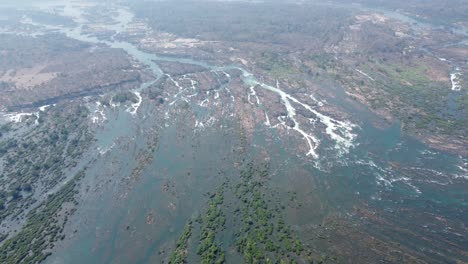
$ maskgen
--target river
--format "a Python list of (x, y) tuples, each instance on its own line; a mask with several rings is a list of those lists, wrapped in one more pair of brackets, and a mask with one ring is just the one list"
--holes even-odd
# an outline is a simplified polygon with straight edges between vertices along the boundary
[[(125, 175), (132, 175), (132, 170), (141, 165), (137, 157), (149, 142), (143, 136), (147, 130), (151, 130), (164, 117), (147, 118), (145, 112), (150, 106), (144, 104), (141, 92), (163, 76), (173, 77), (161, 70), (156, 61), (172, 61), (198, 65), (215, 72), (239, 71), (249, 99), (256, 96), (256, 89), (265, 89), (278, 95), (292, 125), (288, 125), (281, 119), (280, 125), (304, 141), (307, 146), (306, 153), (291, 153), (286, 151), (287, 139), (277, 137), (276, 127), (271, 126), (269, 120), (255, 131), (252, 141), (252, 152), (257, 151), (255, 145), (264, 146), (271, 154), (272, 168), (277, 171), (276, 184), (281, 185), (285, 179), (294, 180), (290, 172), (294, 168), (300, 168), (315, 181), (316, 186), (304, 184), (316, 191), (327, 209), (318, 213), (319, 217), (304, 213), (304, 218), (319, 223), (328, 210), (336, 212), (351, 212), (353, 207), (363, 202), (383, 212), (393, 212), (400, 217), (404, 215), (398, 210), (410, 208), (417, 214), (424, 211), (430, 203), (434, 216), (448, 219), (446, 223), (440, 223), (432, 230), (418, 229), (425, 223), (400, 220), (400, 224), (406, 224), (423, 232), (434, 232), (437, 239), (459, 232), (458, 222), (466, 220), (467, 213), (459, 210), (468, 205), (465, 199), (467, 183), (466, 158), (432, 150), (423, 144), (401, 134), (399, 123), (385, 130), (374, 128), (371, 124), (372, 113), (366, 112), (354, 113), (360, 121), (359, 126), (348, 120), (339, 120), (320, 112), (320, 104), (307, 104), (281, 88), (279, 84), (265, 84), (247, 70), (237, 65), (217, 66), (187, 58), (165, 57), (143, 51), (131, 43), (112, 38), (103, 40), (83, 33), (82, 28), (87, 21), (81, 5), (62, 2), (64, 6), (62, 15), (72, 17), (78, 25), (73, 28), (32, 23), (45, 29), (60, 32), (71, 38), (89, 43), (102, 44), (123, 50), (150, 69), (155, 78), (132, 90), (139, 100), (129, 108), (96, 109), (106, 120), (96, 136), (98, 140), (91, 151), (94, 162), (81, 165), (88, 167), (85, 183), (96, 191), (80, 198), (82, 205), (67, 227), (67, 240), (58, 246), (47, 262), (52, 263), (94, 263), (127, 262), (142, 263), (158, 260), (158, 250), (167, 246), (167, 241), (174, 238), (188, 217), (192, 216), (201, 205), (204, 190), (209, 186), (216, 186), (217, 180), (209, 177), (217, 172), (213, 164), (234, 175), (236, 171), (232, 164), (236, 158), (222, 150), (233, 148), (237, 143), (235, 137), (226, 140), (231, 133), (208, 129), (201, 133), (183, 130), (191, 136), (179, 138), (177, 134), (182, 133), (176, 123), (170, 123), (159, 131), (159, 145), (153, 156), (153, 161), (143, 171), (139, 180), (130, 187), (126, 186)], [(121, 7), (114, 18), (115, 23), (104, 26), (116, 33), (124, 32), (133, 18), (131, 12)], [(300, 106), (313, 115), (306, 122), (317, 123), (312, 132), (308, 131), (295, 115)], [(161, 191), (160, 186), (165, 181), (177, 183), (179, 197), (171, 196)], [(158, 228), (149, 225), (148, 215), (154, 215)], [(223, 120), (225, 127), (234, 126), (230, 120)], [(172, 104), (166, 104), (166, 114), (173, 110)], [(192, 175), (199, 175), (194, 179), (187, 176), (187, 170)], [(200, 142), (194, 150), (193, 141)], [(202, 109), (204, 102), (196, 102)], [(454, 238), (455, 243), (460, 243), (460, 238)], [(267, 136), (274, 139), (270, 142), (266, 141)], [(189, 87), (179, 87), (190, 91)], [(417, 238), (409, 237), (412, 242)], [(445, 252), (450, 249), (440, 249)]]

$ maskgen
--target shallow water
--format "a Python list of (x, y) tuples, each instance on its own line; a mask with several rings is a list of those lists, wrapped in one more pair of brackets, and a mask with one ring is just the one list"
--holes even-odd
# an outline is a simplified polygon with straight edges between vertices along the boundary
[[(236, 177), (237, 169), (234, 165), (240, 158), (233, 150), (239, 143), (240, 135), (236, 123), (228, 118), (220, 120), (224, 129), (207, 128), (198, 132), (192, 129), (193, 115), (199, 120), (212, 114), (208, 108), (194, 104), (187, 113), (178, 113), (173, 120), (163, 120), (163, 111), (153, 118), (144, 118), (140, 115), (155, 109), (142, 101), (131, 110), (122, 107), (105, 108), (106, 121), (96, 135), (97, 143), (90, 153), (96, 159), (87, 164), (88, 170), (82, 188), (81, 205), (66, 229), (67, 239), (56, 248), (48, 263), (137, 263), (160, 262), (162, 257), (157, 251), (171, 246), (170, 241), (175, 240), (186, 220), (201, 210), (205, 193), (213, 189), (225, 178)], [(214, 66), (187, 58), (165, 57), (143, 52), (131, 43), (113, 40), (102, 40), (83, 34), (80, 28), (66, 28), (47, 26), (46, 28), (57, 30), (72, 38), (87, 42), (104, 44), (114, 48), (121, 48), (152, 71), (156, 78), (133, 90), (140, 93), (164, 74), (155, 61), (174, 61), (199, 65), (214, 71), (241, 70), (246, 94), (251, 93), (251, 87), (256, 85), (278, 94), (295, 124), (289, 133), (295, 133), (293, 137), (281, 135), (271, 126), (258, 126), (252, 137), (249, 152), (253, 158), (269, 153), (272, 175), (272, 186), (282, 192), (289, 188), (311, 193), (320, 207), (312, 212), (303, 211), (296, 224), (319, 223), (329, 214), (338, 212), (352, 215), (354, 207), (365, 204), (377, 211), (394, 212), (395, 222), (408, 229), (420, 227), (422, 222), (411, 222), (398, 210), (410, 208), (415, 216), (427, 210), (429, 204), (434, 216), (449, 219), (432, 230), (436, 238), (443, 238), (461, 229), (456, 224), (467, 219), (467, 213), (459, 209), (467, 206), (466, 197), (468, 184), (465, 160), (461, 157), (439, 152), (401, 134), (399, 123), (383, 130), (375, 128), (370, 123), (375, 116), (364, 110), (358, 110), (348, 104), (343, 93), (329, 101), (353, 112), (361, 127), (344, 120), (336, 120), (321, 113), (315, 108), (300, 101), (277, 86), (261, 83), (250, 73), (236, 65)], [(294, 118), (297, 106), (302, 106), (315, 115), (326, 129), (307, 131)], [(109, 26), (113, 31), (124, 30), (132, 15), (125, 11), (120, 13), (120, 23)], [(151, 133), (157, 134), (158, 145), (154, 153), (148, 153), (148, 145), (152, 144)], [(308, 153), (295, 152), (293, 145), (308, 144)], [(431, 247), (415, 237), (409, 237), (412, 243)], [(69, 6), (67, 12), (73, 16), (82, 14)], [(395, 234), (393, 238), (404, 244), (405, 237)], [(463, 243), (462, 239), (454, 237), (455, 243)], [(132, 172), (141, 167), (137, 175)], [(168, 104), (166, 111), (173, 109)]]

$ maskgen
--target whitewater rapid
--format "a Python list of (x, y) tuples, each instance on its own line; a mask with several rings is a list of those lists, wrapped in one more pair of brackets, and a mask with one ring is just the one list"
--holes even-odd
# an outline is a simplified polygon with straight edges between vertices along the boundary
[[(335, 147), (339, 152), (339, 154), (348, 153), (350, 148), (353, 146), (353, 142), (356, 136), (353, 132), (353, 129), (357, 126), (348, 121), (340, 121), (321, 113), (309, 105), (300, 101), (292, 95), (287, 93), (279, 88), (279, 83), (277, 82), (276, 87), (260, 82), (250, 73), (242, 68), (237, 68), (243, 72), (243, 81), (250, 86), (251, 91), (250, 95), (256, 96), (255, 90), (252, 88), (257, 86), (273, 92), (280, 96), (281, 100), (287, 111), (287, 117), (295, 124), (291, 127), (286, 125), (284, 120), (280, 120), (284, 127), (297, 131), (307, 142), (309, 149), (306, 155), (318, 158), (316, 150), (320, 143), (319, 139), (302, 129), (300, 124), (295, 117), (296, 117), (296, 109), (293, 105), (293, 103), (301, 106), (307, 110), (315, 116), (315, 118), (309, 118), (310, 123), (314, 124), (318, 121), (325, 126), (325, 131), (329, 138), (335, 141)], [(256, 97), (258, 105), (259, 103), (258, 96)]]
[[(114, 18), (115, 24), (102, 24), (101, 27), (115, 32), (110, 40), (102, 40), (90, 35), (83, 33), (83, 28), (88, 22), (82, 9), (87, 6), (81, 6), (69, 3), (65, 3), (63, 10), (58, 14), (70, 17), (76, 22), (78, 26), (71, 28), (33, 23), (32, 19), (26, 19), (22, 22), (44, 27), (49, 30), (59, 31), (69, 37), (81, 41), (98, 44), (104, 44), (113, 48), (118, 48), (122, 49), (139, 62), (150, 68), (155, 76), (155, 80), (142, 84), (139, 88), (132, 90), (138, 101), (126, 109), (134, 117), (143, 100), (140, 91), (144, 89), (161, 77), (165, 75), (172, 81), (179, 91), (173, 98), (175, 99), (168, 104), (173, 106), (178, 99), (179, 101), (179, 95), (188, 90), (196, 91), (195, 86), (195, 81), (190, 79), (191, 87), (182, 87), (180, 83), (171, 76), (163, 72), (155, 61), (174, 61), (199, 65), (211, 69), (212, 72), (221, 72), (229, 79), (232, 77), (226, 72), (234, 69), (242, 71), (242, 79), (244, 83), (248, 88), (247, 94), (248, 102), (257, 106), (261, 104), (260, 99), (257, 95), (255, 89), (260, 88), (270, 91), (276, 94), (280, 97), (282, 105), (286, 108), (287, 118), (294, 123), (292, 127), (285, 124), (284, 117), (279, 118), (281, 125), (287, 129), (291, 129), (295, 131), (307, 142), (308, 148), (306, 155), (315, 158), (319, 157), (317, 149), (321, 142), (312, 132), (305, 129), (303, 124), (296, 118), (297, 106), (303, 107), (315, 117), (307, 119), (315, 129), (317, 123), (321, 123), (324, 127), (329, 139), (335, 142), (335, 147), (339, 155), (348, 153), (356, 136), (353, 131), (357, 126), (348, 121), (343, 121), (335, 119), (320, 112), (311, 105), (302, 102), (297, 98), (281, 89), (277, 83), (276, 87), (259, 81), (249, 72), (245, 69), (237, 66), (225, 66), (221, 67), (209, 65), (203, 62), (187, 59), (162, 57), (139, 50), (135, 45), (127, 42), (115, 40), (115, 36), (126, 31), (135, 16), (127, 10), (119, 7), (117, 14)], [(206, 98), (197, 104), (205, 108), (210, 101), (210, 98)], [(274, 128), (279, 126), (271, 126), (268, 116), (268, 112), (265, 111), (266, 120), (264, 124), (269, 127)], [(219, 93), (217, 90), (212, 100), (219, 99)], [(312, 95), (311, 97), (318, 106), (324, 105), (316, 100)], [(183, 97), (182, 100), (187, 101), (191, 97)], [(97, 122), (96, 116), (94, 116), (93, 122)], [(233, 103), (236, 99), (231, 95)], [(189, 79), (185, 74), (183, 78)]]
[(462, 75), (458, 67), (457, 69), (456, 67), (455, 72), (451, 73), (450, 72), (451, 90), (454, 91), (460, 91), (462, 87), (461, 84), (460, 80)]

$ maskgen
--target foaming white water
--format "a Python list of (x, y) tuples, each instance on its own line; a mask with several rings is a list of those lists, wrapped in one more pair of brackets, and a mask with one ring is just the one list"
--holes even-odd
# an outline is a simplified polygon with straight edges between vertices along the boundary
[(100, 155), (104, 155), (105, 154), (111, 150), (115, 147), (115, 143), (112, 143), (109, 147), (105, 147), (105, 148), (98, 147), (97, 149)]
[(466, 159), (461, 156), (460, 157), (460, 164), (455, 166), (460, 170), (461, 173), (455, 174), (454, 178), (462, 178), (466, 180), (468, 180), (468, 159)]
[(391, 172), (385, 169), (378, 166), (371, 160), (366, 161), (362, 160), (359, 160), (355, 162), (355, 164), (362, 165), (370, 167), (375, 170), (377, 179), (379, 182), (383, 182), (385, 186), (392, 186), (392, 182), (387, 178), (391, 178)]
[(395, 177), (394, 173), (389, 169), (383, 168), (377, 165), (374, 161), (370, 160), (357, 160), (354, 164), (360, 165), (367, 166), (371, 168), (374, 173), (375, 176), (378, 184), (382, 183), (387, 187), (393, 187), (393, 183), (397, 182), (401, 182), (405, 184), (414, 190), (417, 194), (421, 194), (422, 193), (420, 189), (412, 183), (412, 179), (408, 177), (399, 176)]
[(327, 102), (324, 100), (325, 101), (321, 101), (316, 98), (312, 95), (309, 95), (310, 98), (320, 107), (325, 106), (323, 105)]
[(248, 102), (253, 105), (254, 105), (251, 100), (251, 96), (255, 97), (256, 101), (256, 104), (259, 105), (260, 103), (260, 101), (257, 95), (256, 94), (255, 90), (255, 86), (250, 86), (250, 93), (248, 95)]
[(227, 78), (231, 78), (230, 74), (226, 73), (228, 72), (223, 71), (222, 72)]
[(207, 127), (208, 125), (209, 127), (213, 126), (216, 121), (216, 119), (212, 116), (205, 122)]
[(132, 115), (135, 115), (143, 100), (142, 96), (141, 96), (140, 92), (136, 91), (132, 93), (134, 93), (138, 100), (137, 102), (131, 105), (129, 109), (126, 110)]
[(271, 127), (271, 124), (267, 113), (265, 110), (265, 118), (266, 120), (264, 124), (269, 127)]
[(448, 175), (442, 172), (434, 170), (434, 169), (423, 168), (417, 167), (407, 167), (407, 169), (418, 171), (422, 171), (434, 174), (435, 176), (444, 177), (448, 177)]
[(175, 100), (169, 103), (169, 106), (171, 106), (175, 104), (178, 100), (178, 98), (175, 99)]
[[(323, 114), (316, 110), (310, 105), (303, 103), (299, 100), (291, 95), (280, 89), (278, 85), (274, 87), (258, 81), (253, 75), (242, 68), (233, 66), (221, 67), (214, 67), (203, 63), (189, 60), (189, 62), (209, 68), (213, 71), (217, 71), (222, 73), (228, 78), (232, 77), (225, 70), (237, 69), (243, 72), (242, 77), (244, 82), (250, 89), (250, 96), (255, 96), (257, 105), (261, 103), (255, 91), (256, 86), (272, 91), (280, 96), (282, 104), (286, 107), (287, 113), (287, 118), (292, 122), (292, 126), (287, 126), (284, 119), (281, 123), (288, 129), (291, 129), (299, 133), (306, 141), (308, 145), (307, 155), (318, 159), (317, 149), (320, 143), (319, 139), (312, 135), (310, 131), (305, 131), (302, 124), (296, 119), (296, 109), (294, 104), (301, 106), (314, 115), (314, 118), (309, 118), (309, 123), (314, 126), (319, 121), (325, 128), (325, 132), (331, 140), (335, 142), (335, 148), (338, 152), (338, 155), (348, 153), (353, 144), (355, 137), (352, 131), (356, 126), (347, 121), (340, 121)], [(117, 41), (112, 37), (110, 41), (100, 40), (95, 37), (84, 34), (82, 30), (84, 25), (89, 22), (84, 17), (85, 14), (80, 6), (67, 5), (64, 9), (64, 15), (71, 16), (80, 26), (73, 28), (65, 28), (60, 26), (38, 25), (50, 29), (57, 30), (72, 38), (87, 42), (105, 44), (115, 48), (121, 48), (137, 60), (150, 67), (157, 77), (163, 74), (161, 70), (155, 62), (159, 59), (164, 59), (152, 54), (147, 53), (140, 50), (133, 44), (126, 42)], [(115, 19), (119, 23), (114, 25), (104, 24), (100, 26), (118, 32), (124, 32), (131, 21), (133, 17), (129, 12), (123, 9)], [(134, 115), (141, 103), (142, 99), (139, 93), (135, 92), (139, 100), (132, 107), (129, 112)], [(169, 75), (167, 75), (170, 80), (174, 82), (175, 86), (181, 91), (185, 90), (180, 84)], [(208, 97), (198, 104), (203, 107), (206, 107), (210, 101)], [(191, 88), (195, 90), (195, 81), (191, 80)], [(323, 103), (316, 101), (317, 105), (323, 105)], [(145, 87), (144, 84), (141, 89), (136, 89), (139, 91)], [(188, 76), (184, 74), (184, 79)], [(170, 61), (175, 59), (167, 59)]]
[(117, 103), (113, 102), (113, 101), (111, 97), (109, 104), (112, 108), (115, 108), (120, 106), (120, 103)]
[(402, 182), (406, 184), (406, 185), (410, 187), (418, 194), (422, 194), (422, 191), (412, 183), (410, 178), (406, 177), (400, 177), (398, 178), (392, 179), (391, 183), (396, 182)]
[(451, 90), (456, 91), (460, 91), (462, 87), (461, 86), (460, 77), (461, 79), (461, 73), (457, 67), (456, 70), (456, 71), (452, 73), (450, 73), (451, 89)]
[(198, 121), (200, 120), (195, 120), (195, 124), (194, 127), (197, 128), (203, 128), (204, 126), (203, 122)]
[[(420, 167), (402, 167), (401, 170), (395, 171), (395, 169), (390, 167), (388, 168), (379, 167), (373, 160), (358, 160), (353, 163), (359, 165), (368, 166), (374, 174), (378, 183), (381, 183), (387, 187), (393, 187), (393, 183), (397, 182), (401, 182), (412, 188), (416, 193), (420, 194), (421, 190), (414, 184), (419, 183), (425, 183), (443, 185), (453, 184), (455, 179), (468, 179), (468, 170), (462, 166), (456, 166), (460, 169), (461, 173), (447, 173), (433, 169)], [(413, 175), (410, 177), (404, 176), (400, 176), (400, 174)]]
[(10, 113), (3, 113), (2, 115), (4, 119), (8, 122), (19, 123), (25, 120), (25, 118), (33, 116), (36, 116), (36, 122), (39, 117), (39, 113), (38, 112), (30, 113), (21, 113), (14, 112)]
[(420, 151), (421, 154), (429, 156), (433, 156), (438, 154), (437, 152), (426, 149), (427, 150)]
[(40, 107), (39, 106), (39, 110), (42, 112), (44, 112), (47, 108), (51, 106), (52, 105), (44, 105)]
[(338, 151), (339, 155), (348, 153), (350, 148), (353, 146), (353, 142), (356, 136), (352, 131), (356, 126), (350, 122), (337, 120), (323, 114), (312, 108), (310, 105), (303, 103), (296, 98), (280, 89), (277, 81), (277, 88), (260, 82), (255, 79), (252, 74), (241, 68), (238, 69), (243, 72), (244, 82), (251, 87), (259, 86), (265, 89), (273, 92), (279, 95), (283, 104), (286, 108), (288, 117), (294, 124), (292, 128), (294, 130), (301, 134), (308, 144), (309, 149), (306, 155), (318, 158), (316, 150), (320, 142), (317, 138), (303, 130), (295, 117), (296, 115), (296, 108), (291, 104), (293, 103), (298, 104), (314, 115), (315, 115), (317, 119), (312, 118), (308, 120), (313, 120), (313, 124), (317, 121), (324, 125), (326, 134), (335, 142), (335, 149)]
[[(455, 179), (461, 178), (467, 180), (468, 180), (468, 173), (464, 172), (466, 173), (456, 174), (454, 176)], [(459, 167), (460, 169), (462, 168), (460, 167)]]
[[(294, 124), (292, 129), (300, 133), (306, 140), (309, 146), (309, 150), (306, 154), (307, 156), (311, 155), (315, 158), (318, 158), (318, 153), (317, 155), (316, 150), (319, 144), (319, 140), (318, 139), (302, 130), (298, 122), (295, 117), (296, 115), (296, 110), (291, 103), (292, 97), (287, 94), (281, 90), (265, 84), (259, 84), (264, 88), (275, 92), (280, 95), (281, 99), (284, 104), (286, 108), (288, 117), (291, 119)], [(286, 124), (285, 127), (290, 128)]]
[(180, 91), (184, 89), (182, 88), (184, 87), (180, 86), (179, 82), (178, 82), (174, 79), (173, 78), (171, 75), (167, 74), (164, 75), (167, 76), (169, 80), (171, 80), (174, 84), (179, 90)]
[(374, 79), (366, 73), (358, 69), (356, 69), (357, 72), (364, 76), (373, 81), (375, 81), (375, 79)]
[(205, 99), (201, 102), (200, 101), (199, 106), (204, 107), (206, 107), (206, 104), (209, 103), (209, 99), (207, 98)]
[(213, 127), (217, 120), (215, 117), (212, 116), (210, 117), (204, 121), (204, 122), (197, 119), (196, 118), (195, 123), (194, 127), (198, 130), (202, 130), (209, 127)]
[(97, 100), (95, 107), (95, 108), (91, 116), (91, 120), (93, 124), (96, 124), (104, 122), (107, 118), (104, 112), (104, 106), (98, 101)]

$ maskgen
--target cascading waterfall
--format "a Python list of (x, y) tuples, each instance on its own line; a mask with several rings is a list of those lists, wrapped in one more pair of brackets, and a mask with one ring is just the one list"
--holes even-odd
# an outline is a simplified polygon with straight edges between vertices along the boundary
[[(191, 87), (182, 87), (181, 84), (170, 75), (161, 70), (156, 61), (175, 61), (183, 63), (189, 63), (202, 66), (207, 68), (214, 72), (224, 74), (229, 80), (232, 77), (226, 71), (233, 70), (240, 70), (242, 73), (241, 77), (244, 83), (248, 88), (247, 95), (249, 103), (257, 106), (262, 103), (255, 90), (258, 87), (272, 92), (279, 96), (282, 104), (285, 108), (287, 112), (287, 118), (294, 123), (292, 127), (285, 124), (284, 118), (280, 118), (280, 124), (287, 129), (296, 131), (307, 143), (308, 147), (306, 155), (317, 159), (319, 156), (317, 149), (321, 143), (319, 139), (311, 133), (313, 131), (306, 131), (303, 124), (296, 118), (296, 106), (300, 106), (304, 108), (314, 116), (314, 118), (307, 118), (314, 128), (316, 123), (319, 122), (325, 127), (325, 132), (328, 136), (335, 144), (335, 148), (339, 155), (348, 153), (356, 136), (353, 131), (357, 126), (348, 121), (343, 121), (337, 120), (320, 112), (314, 108), (281, 89), (277, 83), (276, 87), (267, 84), (259, 81), (249, 72), (245, 69), (237, 66), (227, 66), (221, 67), (209, 65), (203, 62), (188, 59), (168, 58), (155, 55), (140, 50), (133, 44), (119, 40), (115, 40), (115, 36), (123, 32), (127, 29), (129, 24), (133, 19), (133, 14), (122, 8), (118, 10), (117, 15), (114, 19), (116, 23), (111, 25), (101, 25), (104, 27), (115, 32), (110, 41), (97, 39), (82, 32), (83, 24), (87, 22), (83, 15), (84, 13), (80, 6), (66, 4), (61, 14), (71, 17), (77, 22), (78, 26), (74, 28), (69, 28), (61, 26), (54, 26), (34, 23), (31, 19), (25, 19), (23, 23), (30, 23), (35, 25), (44, 27), (49, 30), (55, 30), (63, 33), (71, 38), (86, 42), (104, 44), (114, 48), (118, 48), (122, 49), (135, 59), (150, 68), (157, 79), (141, 84), (141, 86), (133, 91), (138, 101), (130, 106), (127, 110), (131, 115), (136, 115), (139, 108), (142, 103), (143, 99), (139, 92), (148, 87), (165, 74), (174, 84), (179, 90), (177, 94), (173, 96), (174, 100), (168, 104), (171, 106), (178, 100), (180, 95), (189, 90), (192, 94), (196, 90), (195, 85), (195, 81), (184, 75), (183, 78), (190, 80)], [(197, 104), (205, 108), (211, 100), (208, 97)], [(267, 111), (265, 111), (266, 120), (265, 125), (274, 128), (279, 126), (271, 126)], [(211, 99), (216, 101), (219, 97), (218, 90)], [(181, 99), (187, 101), (193, 97), (188, 95)], [(233, 103), (235, 99), (231, 93)], [(311, 99), (316, 99), (312, 95)]]

